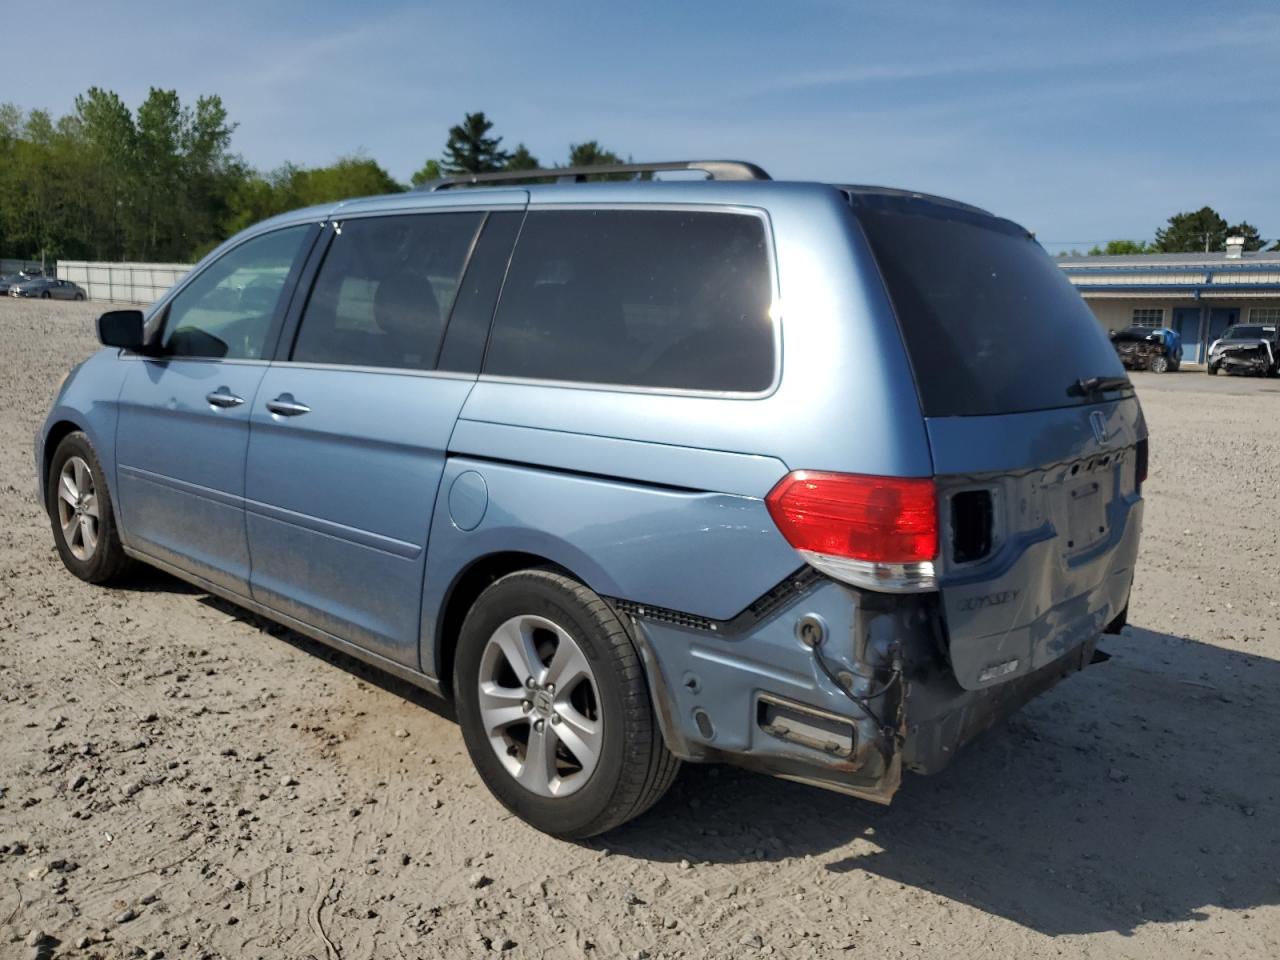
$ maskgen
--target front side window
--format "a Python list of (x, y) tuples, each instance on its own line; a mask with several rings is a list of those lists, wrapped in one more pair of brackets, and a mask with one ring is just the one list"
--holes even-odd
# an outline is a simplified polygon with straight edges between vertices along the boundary
[(328, 250), (303, 313), (292, 356), (293, 361), (424, 370), (433, 369), (447, 318), (470, 250), (484, 215), (476, 212), (389, 216), (354, 219), (342, 223)]
[(261, 359), (266, 353), (268, 335), (290, 273), (301, 254), (310, 226), (304, 224), (258, 236), (234, 248), (196, 276), (168, 305), (161, 346), (168, 356), (229, 359)]
[(764, 221), (756, 215), (713, 212), (636, 210), (531, 211), (522, 229), (497, 309), (484, 366), (486, 374), (592, 384), (726, 392), (760, 392), (774, 382), (775, 356), (771, 274)]

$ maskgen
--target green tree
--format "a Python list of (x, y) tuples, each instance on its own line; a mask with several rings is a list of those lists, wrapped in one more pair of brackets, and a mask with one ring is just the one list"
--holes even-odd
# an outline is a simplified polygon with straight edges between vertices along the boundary
[(366, 157), (347, 156), (326, 167), (304, 168), (291, 164), (286, 164), (265, 175), (251, 172), (241, 178), (229, 200), (230, 216), (222, 233), (231, 234), (271, 216), (303, 207), (327, 204), (348, 198), (399, 192), (406, 189), (374, 161)]
[(441, 179), (443, 175), (439, 161), (435, 159), (428, 159), (420, 169), (411, 176), (411, 185), (418, 186), (436, 180)]
[(486, 136), (494, 125), (483, 112), (467, 113), (462, 124), (451, 127), (445, 149), (444, 168), (450, 174), (480, 173), (500, 171), (510, 156), (499, 148), (503, 138)]
[(133, 171), (133, 199), (128, 209), (126, 233), (131, 255), (143, 260), (178, 260), (183, 246), (183, 217), (186, 205), (179, 196), (182, 186), (183, 165), (181, 150), (183, 135), (183, 110), (176, 91), (151, 88), (147, 98), (138, 108), (136, 116), (137, 137), (136, 160)]
[(1211, 208), (1207, 206), (1197, 211), (1180, 213), (1171, 216), (1166, 227), (1156, 231), (1154, 247), (1158, 252), (1206, 252), (1224, 249), (1228, 228), (1227, 221)]
[(115, 93), (93, 87), (76, 99), (74, 113), (83, 136), (85, 205), (87, 221), (87, 234), (84, 238), (93, 255), (109, 259), (123, 259), (125, 255), (124, 206), (132, 200), (130, 177), (135, 157), (137, 136), (131, 111)]
[(571, 144), (569, 154), (569, 167), (604, 165), (621, 163), (622, 159), (615, 153), (602, 147), (597, 141), (593, 140), (578, 144)]
[(524, 143), (518, 143), (515, 149), (511, 152), (505, 165), (505, 169), (514, 171), (540, 169), (540, 164), (537, 158), (531, 154)]
[(1095, 246), (1088, 251), (1089, 256), (1105, 255), (1109, 256), (1118, 255), (1132, 255), (1152, 252), (1152, 248), (1142, 241), (1130, 240), (1110, 240), (1103, 247)]
[(1244, 249), (1250, 251), (1261, 250), (1267, 241), (1260, 237), (1257, 228), (1245, 221), (1231, 226), (1216, 210), (1206, 206), (1197, 211), (1180, 213), (1170, 216), (1167, 227), (1157, 230), (1155, 242), (1149, 249), (1160, 252), (1207, 252), (1224, 250), (1227, 237), (1242, 236), (1245, 241)]

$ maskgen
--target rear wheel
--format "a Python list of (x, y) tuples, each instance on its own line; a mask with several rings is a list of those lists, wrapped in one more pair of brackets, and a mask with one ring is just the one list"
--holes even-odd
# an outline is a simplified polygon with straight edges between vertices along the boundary
[(115, 521), (112, 502), (101, 467), (85, 434), (77, 431), (65, 437), (55, 451), (46, 483), (46, 505), (51, 521), (56, 548), (65, 566), (77, 577), (91, 583), (105, 583), (120, 577), (132, 565), (122, 548)]
[(516, 572), (495, 582), (476, 600), (461, 629), (453, 679), (460, 725), (471, 758), (489, 789), (508, 809), (541, 831), (570, 840), (605, 832), (644, 812), (667, 791), (679, 763), (667, 750), (653, 714), (643, 668), (628, 633), (608, 605), (585, 586), (559, 573), (542, 569)]
[(43, 299), (51, 299), (50, 291), (46, 290), (41, 293), (40, 298)]

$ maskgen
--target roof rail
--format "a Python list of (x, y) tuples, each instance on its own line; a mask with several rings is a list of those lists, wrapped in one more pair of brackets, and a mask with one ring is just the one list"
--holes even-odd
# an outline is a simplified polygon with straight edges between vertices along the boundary
[(634, 179), (643, 179), (643, 175), (664, 171), (681, 171), (690, 170), (706, 172), (710, 180), (770, 180), (769, 175), (757, 165), (743, 161), (721, 160), (689, 161), (613, 164), (526, 170), (513, 170), (449, 176), (422, 184), (416, 190), (431, 192), (465, 186), (510, 183), (533, 180), (553, 180), (558, 183), (575, 183), (582, 182), (593, 176), (632, 174)]

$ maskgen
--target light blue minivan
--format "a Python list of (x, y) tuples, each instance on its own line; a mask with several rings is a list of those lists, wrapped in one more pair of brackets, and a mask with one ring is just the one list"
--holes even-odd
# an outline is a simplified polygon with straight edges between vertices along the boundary
[(641, 813), (660, 798), (683, 761), (722, 761), (888, 803), (906, 771), (936, 772), (974, 735), (1094, 658), (1099, 636), (1124, 624), (1140, 534), (1148, 439), (1139, 404), (1106, 335), (1053, 261), (1023, 228), (964, 203), (892, 189), (771, 180), (755, 165), (733, 162), (682, 162), (455, 177), (418, 191), (296, 211), (257, 225), (221, 245), (149, 310), (108, 312), (98, 321), (103, 348), (69, 374), (36, 440), (36, 469), (61, 559), (79, 578), (105, 584), (141, 560), (455, 701), (464, 739), (483, 780), (505, 805), (538, 829), (570, 839), (601, 833)]

